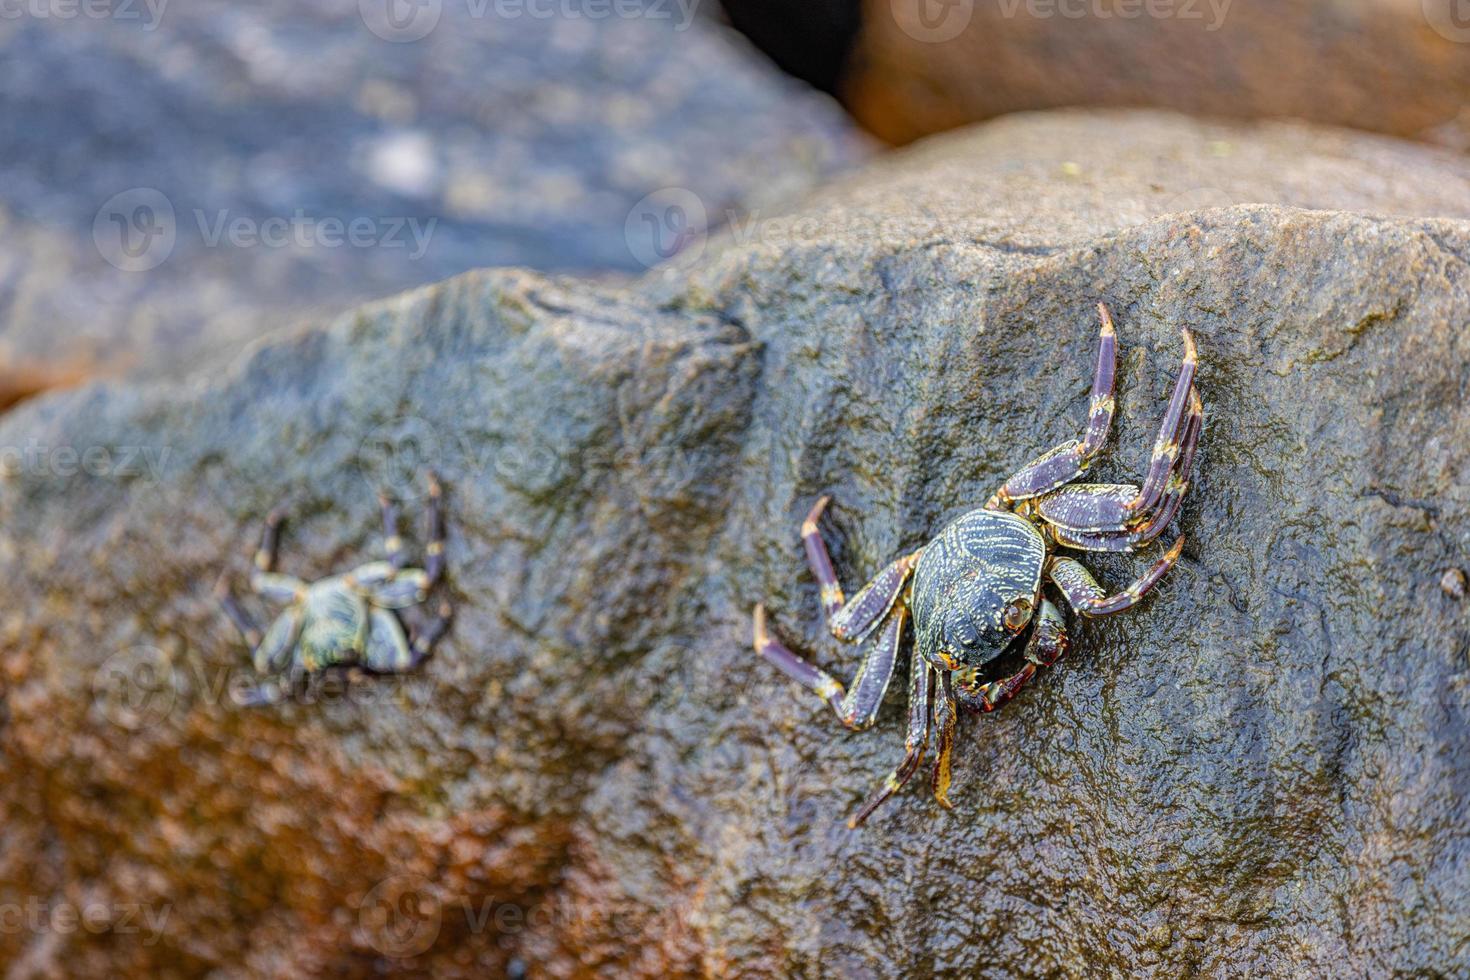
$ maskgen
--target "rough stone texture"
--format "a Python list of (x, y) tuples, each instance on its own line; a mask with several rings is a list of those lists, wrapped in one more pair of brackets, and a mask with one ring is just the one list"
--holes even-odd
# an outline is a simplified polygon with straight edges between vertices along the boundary
[[(41, 461), (20, 460), (0, 499), (0, 560), (11, 595), (0, 631), (0, 906), (168, 910), (161, 934), (33, 928), (9, 932), (0, 963), (18, 974), (345, 974), (724, 975), (1182, 975), (1462, 974), (1470, 941), (1468, 612), (1439, 583), (1467, 561), (1470, 167), (1453, 155), (1385, 140), (1274, 124), (1232, 129), (1150, 114), (1017, 117), (915, 148), (819, 194), (790, 222), (725, 237), (699, 262), (622, 287), (508, 271), (474, 272), (259, 347), (225, 373), (164, 386), (97, 385), (35, 399), (0, 418), (0, 445), (45, 447)], [(895, 694), (872, 732), (845, 735), (827, 710), (748, 652), (749, 606), (764, 597), (784, 635), (822, 663), (850, 671), (854, 658), (825, 640), (796, 525), (816, 494), (834, 492), (834, 558), (851, 586), (985, 496), (1017, 465), (1077, 431), (1085, 416), (1098, 299), (1113, 306), (1122, 345), (1119, 425), (1101, 479), (1137, 474), (1178, 360), (1178, 326), (1196, 330), (1207, 419), (1195, 484), (1179, 522), (1190, 543), (1166, 586), (1131, 615), (1079, 625), (1075, 653), (997, 715), (962, 720), (951, 813), (911, 790), (855, 833), (843, 819), (900, 756), (902, 706)], [(422, 671), (267, 710), (234, 709), (220, 686), (249, 668), (209, 592), (223, 564), (242, 574), (258, 519), (282, 497), (294, 503), (283, 566), (312, 577), (349, 565), (378, 546), (374, 484), (410, 491), (406, 473), (433, 461), (450, 487), (452, 635)], [(146, 447), (158, 467), (64, 474), (59, 449)], [(1261, 203), (1179, 214), (1170, 206), (1204, 186)], [(1140, 559), (1090, 560), (1104, 581), (1122, 583)]]
[(1289, 117), (1468, 146), (1465, 107), (1470, 100), (1470, 27), (1452, 0), (1280, 0), (1268, 3), (1227, 0), (862, 0), (862, 32), (850, 60), (844, 95), (855, 115), (873, 131), (896, 143), (1009, 112), (1071, 106), (1149, 106), (1236, 118)]
[[(650, 247), (635, 207), (648, 194), (669, 187), (686, 188), (708, 203), (708, 222), (765, 209), (862, 158), (866, 145), (833, 102), (779, 76), (732, 31), (669, 0), (618, 0), (617, 10), (642, 16), (534, 16), (532, 11), (597, 11), (593, 6), (457, 1), (413, 5), (392, 0), (398, 14), (439, 11), (436, 24), (408, 19), (405, 35), (387, 31), (386, 0), (138, 0), (108, 4), (15, 4), (0, 19), (0, 370), (41, 364), (90, 371), (188, 366), (314, 309), (334, 311), (481, 266), (522, 264), (550, 271), (643, 272)], [(154, 208), (138, 229), (173, 227), (174, 238), (128, 233), (140, 257), (115, 266), (121, 234), (112, 213), (131, 219), (139, 202)], [(137, 188), (157, 189), (173, 216), (155, 199), (113, 198)], [(352, 241), (343, 226), (356, 219), (370, 222)]]

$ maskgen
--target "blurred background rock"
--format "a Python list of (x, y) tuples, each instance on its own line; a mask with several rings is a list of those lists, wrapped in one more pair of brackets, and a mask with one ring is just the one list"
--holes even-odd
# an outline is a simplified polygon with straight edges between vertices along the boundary
[[(535, 16), (536, 7), (458, 0), (254, 0), (121, 0), (92, 17), (77, 5), (7, 5), (0, 21), (0, 403), (57, 381), (99, 372), (191, 366), (277, 325), (400, 291), (480, 266), (523, 265), (553, 271), (635, 274), (708, 225), (769, 206), (864, 157), (866, 144), (831, 100), (779, 74), (749, 44), (692, 0), (619, 0), (612, 16)], [(637, 214), (640, 199), (672, 187), (707, 205), (703, 217), (662, 202), (656, 213)]]

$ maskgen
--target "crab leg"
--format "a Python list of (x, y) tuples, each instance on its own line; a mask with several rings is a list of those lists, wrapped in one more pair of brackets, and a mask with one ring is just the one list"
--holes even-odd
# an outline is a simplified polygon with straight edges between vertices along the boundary
[(948, 798), (948, 792), (951, 782), (951, 758), (957, 720), (957, 709), (953, 686), (953, 674), (949, 671), (938, 671), (938, 688), (935, 693), (933, 709), (933, 727), (935, 732), (936, 758), (931, 777), (931, 788), (936, 801), (946, 808), (954, 807)]
[(1113, 614), (1131, 608), (1153, 587), (1174, 564), (1182, 550), (1184, 539), (1181, 535), (1166, 554), (1161, 558), (1142, 576), (1122, 592), (1109, 596), (1086, 569), (1074, 559), (1063, 557), (1054, 557), (1048, 562), (1046, 574), (1062, 591), (1071, 607), (1080, 615), (1093, 617)]
[(857, 642), (866, 636), (895, 604), (919, 555), (917, 551), (896, 560), (882, 570), (850, 600), (846, 600), (818, 527), (818, 522), (831, 498), (823, 495), (815, 504), (802, 524), (801, 533), (809, 565), (821, 588), (821, 600), (829, 630), (836, 638), (844, 642)]
[(255, 568), (262, 573), (272, 573), (276, 561), (279, 529), (284, 519), (284, 511), (278, 507), (270, 513), (265, 520), (260, 543), (254, 557)]
[(974, 709), (987, 712), (997, 709), (1015, 696), (1035, 675), (1040, 667), (1049, 666), (1064, 657), (1071, 645), (1065, 630), (1065, 622), (1056, 606), (1048, 600), (1042, 600), (1037, 621), (1028, 640), (1024, 655), (1026, 662), (1016, 673), (987, 684), (978, 684), (962, 675), (956, 679), (956, 696), (959, 701)]
[(222, 574), (215, 587), (215, 596), (221, 608), (239, 632), (243, 640), (252, 652), (257, 649), (263, 638), (259, 628), (239, 604), (230, 591), (227, 577)]
[(756, 652), (783, 672), (828, 702), (846, 727), (853, 730), (864, 730), (873, 724), (892, 678), (908, 614), (907, 608), (899, 603), (887, 619), (877, 640), (865, 655), (853, 680), (850, 690), (845, 691), (840, 681), (799, 657), (768, 633), (763, 605), (757, 605), (754, 614), (754, 643)]
[(1032, 461), (1011, 477), (986, 505), (987, 509), (1000, 509), (1012, 503), (1051, 491), (1079, 477), (1106, 441), (1115, 407), (1114, 390), (1116, 358), (1116, 332), (1106, 306), (1100, 303), (1098, 309), (1101, 320), (1098, 357), (1090, 401), (1089, 420), (1082, 439), (1062, 444)]
[[(1197, 353), (1192, 336), (1187, 328), (1181, 331), (1185, 347), (1185, 354), (1178, 378), (1156, 440), (1147, 474), (1138, 498), (1129, 505), (1129, 511), (1143, 511), (1153, 507), (1163, 490), (1166, 478), (1178, 456), (1180, 445), (1179, 434), (1182, 417), (1192, 392), (1192, 384), (1197, 362)], [(1197, 393), (1192, 400), (1198, 405)]]
[(909, 693), (908, 726), (906, 737), (906, 755), (901, 763), (879, 788), (848, 821), (849, 828), (857, 828), (886, 800), (904, 785), (919, 767), (927, 744), (936, 683), (936, 671), (921, 657), (914, 653), (911, 657)]
[(1201, 420), (1196, 416), (1186, 421), (1190, 427), (1185, 436), (1179, 464), (1171, 474), (1156, 508), (1145, 516), (1147, 520), (1124, 531), (1101, 531), (1079, 530), (1050, 525), (1047, 530), (1058, 544), (1080, 550), (1115, 552), (1132, 551), (1153, 541), (1172, 520), (1178, 511), (1189, 486), (1188, 474), (1201, 428)]
[[(279, 529), (284, 517), (283, 511), (278, 507), (269, 514), (263, 526), (260, 544), (253, 558), (255, 572), (252, 577), (252, 587), (267, 593), (269, 597), (276, 597), (275, 579), (280, 577), (283, 588), (288, 587), (292, 593), (299, 583), (288, 576), (274, 576), (272, 572), (276, 559)], [(230, 590), (227, 576), (222, 574), (215, 587), (216, 598), (223, 611), (235, 626), (252, 652), (257, 649), (263, 637), (261, 630), (234, 597)], [(257, 587), (257, 579), (263, 579), (264, 589)]]
[(386, 493), (380, 493), (379, 500), (384, 532), (384, 548), (388, 562), (395, 572), (403, 567), (407, 562), (408, 557), (399, 530), (399, 509)]
[[(1136, 532), (1145, 526), (1154, 527), (1154, 537), (1169, 520), (1159, 522), (1155, 515), (1169, 506), (1171, 490), (1186, 487), (1202, 423), (1202, 406), (1197, 392), (1192, 386), (1189, 391), (1189, 411), (1182, 423), (1183, 428), (1177, 444), (1168, 449), (1171, 461), (1163, 491), (1151, 507), (1139, 509), (1134, 505), (1144, 497), (1145, 490), (1126, 484), (1080, 484), (1062, 488), (1035, 501), (1035, 514), (1052, 527), (1086, 537), (1117, 532)], [(1122, 547), (1106, 548), (1075, 545), (1093, 550), (1130, 550)]]
[(426, 547), (425, 570), (427, 574), (428, 587), (432, 587), (438, 580), (444, 569), (445, 563), (445, 530), (442, 509), (442, 488), (436, 473), (431, 470), (428, 474), (428, 541)]

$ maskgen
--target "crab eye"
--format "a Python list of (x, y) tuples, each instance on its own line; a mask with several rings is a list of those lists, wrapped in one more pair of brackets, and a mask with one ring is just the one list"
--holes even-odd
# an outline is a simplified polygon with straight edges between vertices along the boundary
[(1007, 605), (1004, 611), (1003, 618), (1004, 627), (1011, 632), (1017, 632), (1029, 621), (1031, 614), (1031, 604), (1027, 599), (1019, 598)]

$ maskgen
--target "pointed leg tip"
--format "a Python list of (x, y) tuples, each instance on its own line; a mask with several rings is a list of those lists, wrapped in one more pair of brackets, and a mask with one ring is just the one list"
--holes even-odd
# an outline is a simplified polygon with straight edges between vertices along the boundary
[(1182, 533), (1175, 541), (1166, 554), (1165, 559), (1171, 563), (1178, 558), (1182, 551), (1185, 541), (1185, 537)]
[(1115, 335), (1115, 329), (1110, 312), (1106, 304), (1099, 302), (1097, 308), (1101, 322), (1101, 335), (1105, 337)]
[(849, 817), (846, 821), (846, 825), (849, 830), (856, 830), (863, 824), (863, 818), (857, 815)]
[(753, 633), (752, 637), (753, 647), (758, 654), (762, 653), (767, 642), (765, 609), (763, 603), (757, 603), (754, 608), (752, 614)]
[(1185, 348), (1185, 355), (1184, 359), (1186, 362), (1193, 363), (1197, 361), (1197, 349), (1191, 331), (1187, 328), (1181, 328), (1181, 333)]
[(831, 495), (822, 495), (815, 503), (809, 512), (808, 516), (805, 523), (809, 526), (814, 526), (817, 521), (830, 503), (832, 498)]

